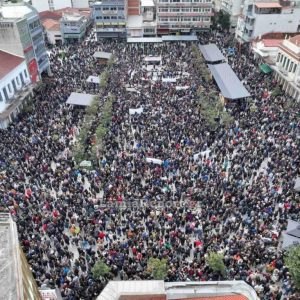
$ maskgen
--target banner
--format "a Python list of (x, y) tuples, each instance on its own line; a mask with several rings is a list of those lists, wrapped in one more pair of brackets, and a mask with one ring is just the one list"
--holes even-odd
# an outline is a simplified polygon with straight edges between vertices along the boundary
[(129, 114), (132, 115), (137, 114), (141, 114), (143, 111), (143, 107), (141, 107), (137, 109), (129, 109)]

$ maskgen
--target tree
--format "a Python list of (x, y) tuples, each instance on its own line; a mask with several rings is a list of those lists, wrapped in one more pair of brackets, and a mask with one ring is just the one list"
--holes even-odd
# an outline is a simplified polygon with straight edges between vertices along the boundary
[(278, 84), (272, 92), (271, 95), (274, 97), (276, 97), (280, 95), (281, 93), (281, 89), (279, 85)]
[(218, 12), (217, 23), (222, 27), (223, 31), (224, 29), (227, 30), (230, 28), (230, 15), (226, 12), (225, 12), (222, 10), (220, 10), (219, 14)]
[(210, 252), (206, 258), (206, 261), (209, 267), (213, 271), (217, 273), (219, 273), (224, 276), (226, 270), (224, 262), (224, 255), (216, 252)]
[(98, 280), (101, 279), (110, 273), (111, 269), (110, 268), (103, 260), (99, 260), (93, 267), (92, 270), (91, 269), (94, 279)]
[(296, 246), (295, 246), (289, 249), (284, 258), (284, 261), (289, 270), (289, 272), (291, 275), (295, 285), (297, 289), (300, 289), (300, 245)]
[(161, 259), (161, 260), (157, 258), (149, 258), (147, 266), (148, 272), (150, 272), (155, 280), (163, 280), (166, 278), (168, 269), (167, 266), (167, 260), (165, 259)]

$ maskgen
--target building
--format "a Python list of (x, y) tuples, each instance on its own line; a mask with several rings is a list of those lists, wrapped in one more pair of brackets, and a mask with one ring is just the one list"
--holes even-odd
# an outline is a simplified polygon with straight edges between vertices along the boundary
[(60, 20), (60, 28), (64, 42), (69, 43), (70, 43), (83, 40), (83, 39), (85, 35), (86, 34), (88, 21), (85, 16), (78, 14), (63, 14), (62, 18)]
[(126, 21), (125, 0), (104, 0), (101, 2), (95, 2), (93, 5), (93, 18), (95, 22), (95, 26), (96, 38), (98, 40), (102, 38), (126, 38)]
[(30, 299), (41, 300), (41, 296), (38, 289), (25, 256), (20, 246), (19, 247), (17, 228), (9, 213), (0, 213), (0, 241), (1, 245), (0, 258), (1, 271), (0, 282), (0, 292), (2, 299), (11, 299), (26, 300)]
[(276, 64), (273, 68), (276, 73), (275, 78), (278, 82), (278, 83), (282, 85), (282, 89), (290, 96), (298, 101), (300, 100), (300, 35), (297, 35), (291, 38), (283, 40), (279, 47)]
[(156, 36), (157, 34), (156, 8), (154, 0), (128, 0), (127, 9), (127, 37), (131, 37)]
[(261, 62), (265, 62), (271, 65), (273, 65), (276, 63), (276, 59), (277, 57), (279, 45), (280, 45), (283, 39), (257, 39), (252, 42), (252, 50), (254, 54), (254, 58), (258, 61)]
[(17, 56), (25, 57), (32, 82), (36, 82), (39, 78), (42, 72), (46, 71), (50, 71), (50, 66), (49, 59), (47, 54), (44, 40), (43, 31), (37, 11), (31, 6), (27, 4), (19, 3), (14, 4), (10, 3), (8, 4), (4, 4), (0, 9), (0, 50), (2, 50)]
[(40, 13), (40, 18), (43, 26), (46, 39), (49, 44), (56, 45), (73, 42), (79, 41), (83, 39), (89, 27), (92, 23), (91, 8), (65, 8), (60, 10), (52, 11), (45, 11)]
[(110, 281), (97, 298), (97, 300), (165, 300), (169, 299), (184, 300), (205, 300), (209, 299), (228, 300), (259, 300), (253, 288), (248, 285), (243, 281), (225, 281), (193, 282), (167, 282), (155, 280), (151, 281)]
[(230, 15), (231, 28), (232, 27), (236, 27), (238, 19), (238, 18), (242, 12), (243, 8), (242, 7), (244, 4), (245, 0), (221, 0), (220, 5), (220, 9), (224, 11)]
[(47, 10), (53, 11), (63, 9), (67, 7), (78, 8), (88, 8), (95, 1), (89, 0), (31, 0), (33, 8), (34, 7), (38, 12), (49, 11)]
[(214, 15), (213, 10), (213, 5), (212, 0), (157, 0), (157, 34), (159, 35), (177, 33), (182, 33), (187, 34), (196, 31), (209, 30), (211, 23), (211, 17)]
[(10, 122), (14, 119), (19, 111), (22, 103), (31, 92), (30, 87), (31, 80), (25, 59), (22, 57), (16, 56), (6, 52), (0, 51), (0, 117), (0, 128), (6, 128)]
[(242, 16), (239, 16), (236, 31), (236, 37), (241, 42), (248, 42), (268, 32), (289, 32), (291, 33), (300, 31), (300, 2), (287, 0), (271, 1), (262, 2), (249, 0), (245, 2)]

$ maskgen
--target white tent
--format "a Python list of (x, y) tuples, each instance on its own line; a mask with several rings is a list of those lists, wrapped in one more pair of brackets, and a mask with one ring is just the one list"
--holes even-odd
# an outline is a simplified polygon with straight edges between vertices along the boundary
[(297, 177), (295, 182), (294, 189), (296, 192), (300, 192), (300, 177)]
[(69, 97), (66, 103), (68, 104), (82, 106), (90, 106), (95, 96), (95, 95), (80, 93), (73, 92)]
[(149, 62), (160, 62), (162, 60), (161, 56), (146, 56), (144, 59), (144, 61)]

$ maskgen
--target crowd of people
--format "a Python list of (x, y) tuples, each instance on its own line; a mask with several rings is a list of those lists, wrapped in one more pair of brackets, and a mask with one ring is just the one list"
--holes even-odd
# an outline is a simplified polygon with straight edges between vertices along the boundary
[[(174, 42), (142, 45), (110, 40), (101, 42), (85, 41), (77, 45), (69, 45), (51, 49), (49, 54), (53, 76), (45, 79), (48, 84), (35, 93), (32, 112), (23, 112), (9, 128), (0, 132), (1, 142), (1, 211), (9, 210), (17, 223), (20, 241), (39, 287), (60, 289), (63, 299), (95, 299), (109, 279), (133, 280), (153, 278), (147, 267), (148, 258), (166, 258), (169, 263), (165, 281), (244, 280), (254, 288), (262, 300), (297, 299), (280, 245), (280, 233), (285, 229), (288, 217), (296, 221), (300, 216), (299, 197), (293, 190), (294, 180), (300, 171), (300, 132), (299, 105), (284, 94), (274, 97), (269, 93), (277, 84), (271, 76), (260, 73), (256, 63), (247, 49), (242, 49), (233, 56), (227, 57), (229, 63), (251, 93), (253, 99), (246, 105), (234, 105), (227, 109), (235, 121), (228, 127), (220, 125), (212, 130), (201, 116), (201, 99), (197, 92), (200, 88), (208, 94), (217, 89), (212, 80), (209, 84), (198, 74), (191, 48), (198, 43)], [(90, 169), (79, 168), (72, 155), (76, 137), (85, 119), (83, 109), (65, 104), (67, 99), (73, 91), (102, 95), (98, 100), (103, 103), (109, 94), (114, 96), (112, 120), (102, 149), (99, 153), (99, 162)], [(108, 84), (102, 91), (96, 83), (86, 83), (87, 76), (97, 76), (107, 68), (93, 57), (95, 51), (113, 52), (115, 63), (110, 70)], [(225, 274), (213, 272), (206, 262), (206, 256), (211, 251), (224, 254)], [(199, 35), (199, 43), (215, 42), (225, 55), (227, 36), (221, 33)], [(111, 268), (111, 273), (100, 281), (92, 277), (91, 269), (100, 259)], [(161, 63), (155, 67), (147, 65), (145, 56), (161, 56)]]

